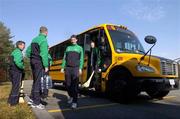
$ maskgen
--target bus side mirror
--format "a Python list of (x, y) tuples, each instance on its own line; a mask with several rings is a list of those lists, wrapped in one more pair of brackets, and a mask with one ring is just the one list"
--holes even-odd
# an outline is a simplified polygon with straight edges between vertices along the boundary
[(147, 66), (149, 66), (151, 55), (152, 48), (155, 46), (157, 40), (156, 39), (154, 36), (149, 36), (151, 35), (145, 37), (145, 42), (149, 44), (153, 44), (149, 50), (141, 57), (139, 63), (137, 64), (140, 64), (143, 59), (144, 61), (145, 56), (150, 52), (148, 64)]
[(146, 43), (151, 44), (155, 44), (157, 40), (156, 39), (154, 36), (147, 35), (149, 36), (146, 36), (144, 40), (145, 40)]

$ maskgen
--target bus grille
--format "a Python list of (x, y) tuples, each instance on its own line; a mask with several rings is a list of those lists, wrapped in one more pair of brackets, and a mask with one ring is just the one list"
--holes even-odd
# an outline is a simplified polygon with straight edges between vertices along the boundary
[(179, 75), (177, 74), (178, 72), (178, 66), (176, 62), (168, 61), (161, 61), (161, 69), (162, 75)]

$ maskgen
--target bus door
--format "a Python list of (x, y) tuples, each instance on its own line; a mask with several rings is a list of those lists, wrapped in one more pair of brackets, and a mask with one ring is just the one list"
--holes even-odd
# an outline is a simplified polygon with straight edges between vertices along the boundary
[(95, 48), (96, 47), (98, 51), (97, 55), (96, 60), (99, 60), (97, 61), (98, 63), (96, 68), (95, 66), (94, 72), (95, 72), (92, 78), (93, 78), (92, 81), (93, 81), (92, 85), (90, 83), (90, 88), (93, 84), (94, 87), (95, 85), (96, 90), (100, 90), (101, 88), (101, 76), (102, 72), (105, 72), (110, 65), (111, 63), (112, 55), (109, 43), (106, 35), (104, 31), (104, 29), (95, 29), (91, 31), (90, 31), (85, 34), (85, 43), (84, 47), (85, 55), (87, 59), (87, 61), (86, 65), (87, 69), (86, 71), (87, 73), (86, 80), (88, 80), (92, 74), (93, 70), (92, 71), (91, 60), (91, 44), (92, 40), (95, 44)]
[(101, 61), (100, 66), (102, 72), (105, 72), (110, 65), (111, 65), (112, 61), (112, 54), (110, 46), (108, 40), (107, 36), (104, 30), (101, 29), (99, 34), (98, 41), (98, 45), (100, 52)]
[(88, 41), (89, 35), (87, 34), (80, 34), (78, 37), (78, 43), (77, 41), (78, 45), (79, 45), (83, 48), (84, 54), (84, 66), (82, 71), (82, 75), (81, 75), (79, 80), (81, 84), (85, 83), (87, 79), (87, 69), (88, 59), (88, 55), (87, 55), (90, 50), (89, 39)]
[(85, 54), (87, 58), (87, 76), (86, 80), (88, 80), (91, 75), (93, 71), (92, 67), (91, 66), (91, 59), (92, 61), (91, 56), (91, 52), (92, 54), (91, 49), (91, 42), (93, 41), (95, 44), (95, 46), (98, 50), (99, 48), (98, 47), (98, 43), (99, 29), (95, 29), (95, 30), (90, 31), (85, 34)]
[(105, 79), (106, 75), (106, 71), (111, 64), (112, 62), (112, 54), (109, 42), (106, 34), (104, 30), (105, 29), (102, 29), (99, 31), (98, 44), (100, 56), (100, 60), (101, 58), (99, 68), (101, 70), (98, 76), (100, 77), (98, 78), (96, 87), (95, 87), (97, 91), (101, 91), (104, 92), (106, 88), (106, 81)]

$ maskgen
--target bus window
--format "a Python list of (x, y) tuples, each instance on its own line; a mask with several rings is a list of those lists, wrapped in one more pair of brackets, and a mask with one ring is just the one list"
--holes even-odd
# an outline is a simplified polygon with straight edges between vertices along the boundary
[[(125, 52), (136, 53), (143, 54), (145, 52), (144, 49), (138, 39), (134, 34), (129, 31), (123, 31), (113, 30), (109, 30), (109, 33), (113, 42), (115, 51), (118, 53)], [(117, 45), (120, 44), (121, 44), (121, 46)]]
[(86, 33), (84, 36), (84, 44), (85, 42), (84, 47), (85, 53), (91, 52), (90, 51), (90, 44), (91, 40), (90, 39), (90, 35)]
[(117, 42), (116, 45), (117, 51), (120, 52), (121, 52), (122, 47), (122, 43), (121, 42)]
[(60, 57), (59, 55), (60, 59), (62, 59), (64, 55), (65, 49), (65, 48), (64, 44), (61, 44), (60, 47), (60, 52), (59, 50), (60, 54), (59, 53)]
[(49, 52), (53, 60), (55, 59), (54, 54), (54, 47), (52, 47), (52, 49), (51, 47)]
[(71, 44), (69, 39), (68, 41), (64, 42), (61, 44), (60, 43), (60, 47), (59, 52), (60, 52), (59, 57), (61, 59), (63, 59), (65, 50), (66, 50), (67, 46), (69, 46)]
[(78, 35), (77, 38), (78, 39), (77, 44), (80, 45), (84, 50), (84, 34), (80, 34), (82, 35)]
[(60, 45), (56, 46), (54, 56), (55, 54), (55, 60), (59, 60), (60, 58)]

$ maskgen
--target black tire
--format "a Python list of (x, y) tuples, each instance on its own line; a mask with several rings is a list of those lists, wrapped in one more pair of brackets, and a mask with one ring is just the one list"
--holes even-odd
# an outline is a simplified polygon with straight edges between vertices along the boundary
[(52, 89), (56, 88), (55, 87), (55, 82), (52, 81)]
[(117, 69), (112, 71), (111, 70), (109, 77), (109, 81), (107, 83), (107, 92), (106, 92), (109, 97), (114, 99), (123, 101), (126, 100), (126, 101), (130, 99), (132, 99), (137, 96), (140, 92), (140, 90), (135, 84), (133, 77), (129, 72), (130, 71), (128, 71), (124, 69)]
[(160, 99), (167, 95), (168, 95), (169, 91), (170, 90), (158, 90), (160, 91), (156, 90), (157, 91), (151, 90), (147, 90), (146, 93), (152, 98), (156, 98)]

